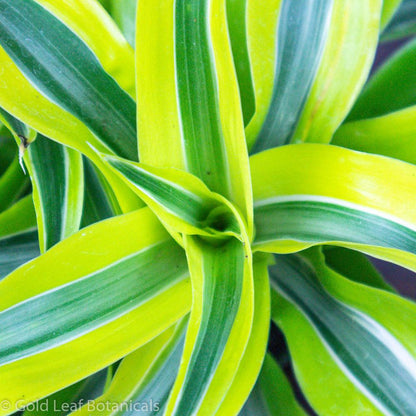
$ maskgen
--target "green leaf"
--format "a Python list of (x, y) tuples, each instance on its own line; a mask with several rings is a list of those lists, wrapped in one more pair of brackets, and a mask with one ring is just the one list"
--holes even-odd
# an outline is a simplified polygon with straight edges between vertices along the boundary
[(240, 362), (238, 370), (221, 404), (216, 413), (219, 416), (227, 416), (237, 414), (244, 404), (258, 377), (266, 351), (270, 326), (270, 287), (267, 267), (269, 263), (270, 257), (257, 254), (254, 258), (253, 270), (254, 288), (254, 310), (253, 323), (249, 339), (243, 356)]
[(416, 75), (413, 70), (416, 64), (416, 40), (407, 44), (394, 54), (376, 73), (370, 80), (359, 97), (348, 117), (347, 121), (361, 120), (380, 116), (412, 106), (416, 105), (416, 94), (413, 87), (416, 81)]
[(111, 14), (113, 18), (120, 28), (129, 44), (133, 47), (135, 43), (136, 19), (137, 0), (112, 0), (111, 9)]
[(389, 41), (403, 38), (415, 35), (416, 33), (416, 3), (412, 0), (390, 0), (388, 1), (384, 0), (385, 5), (383, 9), (389, 8), (395, 11), (393, 17), (382, 33), (381, 37), (381, 41)]
[[(104, 221), (87, 228), (58, 244), (43, 255), (12, 273), (0, 283), (0, 309), (1, 343), (0, 390), (13, 404), (25, 397), (19, 404), (25, 404), (38, 399), (75, 382), (119, 359), (145, 343), (170, 326), (188, 311), (190, 306), (188, 273), (185, 255), (147, 208), (136, 212)], [(38, 380), (39, 370), (43, 375), (42, 381)]]
[[(254, 102), (254, 113), (245, 129), (248, 149), (251, 149), (261, 129), (267, 114), (272, 96), (274, 83), (277, 52), (276, 44), (277, 40), (276, 32), (278, 28), (279, 16), (281, 8), (281, 0), (272, 0), (265, 2), (259, 2), (247, 0), (246, 9), (246, 33), (251, 72), (253, 86)], [(243, 103), (243, 108), (247, 103)]]
[[(312, 261), (294, 255), (277, 257), (276, 264), (271, 273), (272, 285), (304, 315), (335, 362), (357, 389), (363, 394), (385, 415), (405, 414), (410, 415), (415, 414), (414, 394), (409, 393), (415, 389), (416, 381), (416, 361), (414, 357), (414, 347), (415, 335), (412, 328), (416, 306), (410, 302), (390, 293), (351, 282), (333, 272), (327, 270), (321, 260), (312, 254)], [(309, 399), (319, 412), (326, 413), (322, 405), (316, 403), (312, 394)], [(277, 309), (277, 321), (286, 319)], [(350, 398), (352, 406), (356, 406), (358, 397)], [(409, 317), (404, 321), (401, 313), (405, 310)], [(295, 367), (299, 364), (295, 353), (294, 359)], [(347, 414), (361, 414), (352, 412), (351, 408)], [(307, 397), (309, 388), (305, 385)], [(325, 283), (321, 284), (318, 279), (322, 279)], [(284, 330), (288, 327), (283, 323)], [(289, 349), (291, 343), (289, 334)], [(362, 400), (361, 405), (366, 406)]]
[(36, 218), (31, 194), (16, 203), (7, 210), (0, 214), (0, 281), (11, 272), (24, 263), (36, 257), (40, 254), (39, 250), (38, 235), (36, 229)]
[[(81, 219), (84, 188), (84, 181), (81, 155), (74, 150), (47, 139), (33, 131), (3, 110), (2, 111), (8, 126), (18, 143), (20, 142), (19, 153), (19, 159), (23, 157), (31, 178), (33, 193), (33, 199), (38, 220), (39, 240), (41, 251), (45, 251), (63, 239), (78, 231)], [(51, 171), (55, 171), (53, 175), (49, 175)], [(16, 183), (12, 187), (16, 190)]]
[(8, 209), (0, 213), (0, 237), (10, 236), (28, 230), (36, 230), (36, 217), (32, 197), (32, 195), (28, 195), (14, 204)]
[[(357, 0), (347, 2), (333, 1), (315, 1), (317, 2), (283, 0), (266, 6), (270, 16), (278, 20), (278, 27), (274, 33), (276, 53), (270, 52), (273, 46), (268, 31), (275, 30), (275, 24), (268, 18), (266, 22), (266, 30), (258, 23), (248, 22), (249, 49), (252, 61), (255, 90), (260, 89), (256, 94), (256, 106), (259, 99), (259, 106), (247, 130), (247, 138), (249, 146), (254, 143), (253, 152), (293, 142), (329, 142), (334, 132), (350, 110), (369, 73), (377, 43), (380, 14), (382, 1), (378, 0), (363, 3)], [(259, 64), (271, 58), (275, 59), (275, 69), (271, 69), (268, 63), (265, 68), (266, 74), (260, 72), (265, 70)], [(255, 11), (251, 12), (249, 4), (249, 19), (261, 19)], [(264, 92), (263, 88), (272, 88), (272, 91)]]
[(106, 376), (106, 370), (103, 370), (50, 396), (41, 400), (30, 406), (30, 410), (24, 411), (23, 416), (52, 416), (72, 414), (72, 410), (79, 408), (83, 402), (92, 400), (101, 393), (104, 387)]
[(40, 245), (42, 253), (60, 241), (68, 237), (79, 230), (83, 205), (84, 183), (82, 159), (80, 153), (39, 135), (36, 139), (28, 148), (25, 160), (31, 177), (33, 189), (33, 197), (37, 213)]
[(359, 252), (341, 247), (328, 246), (324, 248), (325, 258), (327, 265), (335, 271), (351, 280), (371, 286), (394, 292), (394, 289), (385, 281), (383, 277), (368, 258), (368, 257)]
[(75, 33), (85, 42), (94, 53), (103, 67), (132, 98), (135, 99), (135, 82), (134, 59), (134, 51), (128, 43), (114, 21), (103, 8), (99, 1), (95, 0), (34, 0), (44, 7), (61, 20)]
[(255, 214), (256, 236), (252, 249), (283, 253), (298, 251), (316, 244), (333, 244), (355, 249), (415, 270), (416, 266), (416, 218), (413, 210), (409, 209), (409, 204), (414, 198), (413, 189), (416, 176), (416, 167), (396, 160), (352, 151), (335, 146), (305, 144), (277, 148), (251, 157), (252, 176), (255, 204)]
[(339, 146), (370, 153), (378, 154), (402, 160), (416, 165), (416, 126), (416, 104), (412, 106), (392, 113), (377, 117), (348, 122), (339, 128), (333, 138), (332, 143)]
[(176, 380), (167, 405), (166, 413), (183, 416), (199, 413), (204, 414), (213, 414), (219, 406), (237, 372), (247, 344), (252, 326), (253, 312), (253, 297), (251, 257), (242, 243), (234, 238), (217, 247), (205, 243), (197, 237), (187, 236), (184, 240), (187, 253), (193, 290), (193, 304), (182, 358), (178, 376)]
[(379, 26), (379, 20), (382, 4), (381, 0), (371, 0), (364, 3), (360, 0), (355, 0), (346, 2), (335, 1), (334, 4), (328, 41), (312, 88), (292, 140), (294, 142), (315, 142), (328, 143), (335, 131), (350, 111), (364, 84), (369, 74), (374, 58), (378, 40)]
[[(6, 171), (10, 164), (13, 160), (16, 154), (16, 146), (9, 130), (2, 124), (0, 128), (0, 176)], [(1, 112), (0, 114), (0, 125), (1, 123)]]
[[(69, 113), (50, 101), (37, 91), (21, 72), (4, 50), (0, 47), (0, 60), (3, 72), (3, 77), (8, 80), (7, 84), (3, 84), (0, 90), (0, 105), (11, 115), (45, 136), (73, 148), (90, 157), (99, 167), (113, 188), (122, 209), (126, 212), (136, 209), (142, 205), (135, 195), (106, 167), (91, 148), (89, 143), (102, 150), (106, 150), (105, 146), (91, 133), (85, 125)], [(77, 5), (82, 0), (69, 0), (59, 3), (59, 19), (71, 23), (81, 33), (84, 40), (88, 39), (90, 47), (101, 56), (106, 55), (106, 66), (115, 77), (119, 75), (122, 79), (126, 78), (123, 68), (128, 66), (123, 63), (130, 62), (119, 42), (115, 41), (117, 33), (122, 37), (119, 32), (114, 33), (114, 23), (108, 24), (107, 20), (112, 21), (94, 0), (87, 0), (88, 4)], [(41, 0), (56, 12), (57, 3), (46, 0)], [(92, 29), (91, 22), (95, 22), (97, 27), (103, 28), (99, 35)], [(15, 96), (22, 97), (17, 102)], [(102, 13), (107, 18), (102, 20)], [(108, 51), (111, 51), (111, 56), (107, 56)], [(73, 8), (73, 4), (80, 6)]]
[(82, 214), (82, 227), (86, 226), (121, 213), (121, 209), (118, 205), (117, 200), (112, 190), (107, 181), (100, 171), (96, 168), (90, 160), (83, 156), (84, 176), (85, 180), (84, 189), (84, 204)]
[(15, 133), (18, 137), (22, 138), (23, 137), (27, 139), (29, 143), (30, 141), (30, 132), (28, 127), (24, 124), (15, 118), (10, 114), (6, 111), (4, 109), (0, 108), (0, 119), (9, 130), (10, 132)]
[(357, 150), (389, 156), (416, 164), (415, 142), (416, 96), (413, 86), (416, 81), (413, 69), (416, 64), (416, 41), (412, 41), (401, 49), (381, 67), (378, 71), (370, 80), (358, 100), (348, 118), (348, 122), (341, 126), (336, 133), (333, 139), (334, 144)]
[[(89, 415), (108, 415), (115, 414), (112, 410), (100, 411), (100, 403), (113, 403), (120, 406), (117, 415), (128, 415), (134, 412), (149, 415), (155, 414), (164, 407), (175, 379), (180, 363), (187, 320), (185, 319), (177, 324), (176, 328), (170, 328), (153, 340), (128, 356), (122, 361), (108, 390), (94, 402), (74, 414), (74, 416)], [(130, 404), (123, 407), (123, 403)]]
[[(276, 48), (273, 91), (261, 129), (256, 137), (253, 152), (257, 152), (268, 148), (287, 143), (293, 134), (311, 88), (319, 66), (327, 39), (334, 1), (320, 0), (311, 3), (306, 0), (294, 1), (283, 0), (278, 6), (280, 9), (277, 16), (279, 20), (275, 43)], [(257, 35), (249, 32), (249, 37)], [(258, 48), (263, 46), (259, 43)]]
[(110, 156), (103, 156), (104, 160), (108, 162), (133, 188), (162, 221), (168, 224), (174, 231), (190, 235), (215, 236), (219, 238), (230, 235), (239, 237), (245, 226), (240, 219), (239, 213), (227, 200), (220, 195), (210, 191), (203, 182), (196, 177), (180, 170), (164, 168), (156, 168), (142, 164), (135, 163)]
[(227, 0), (226, 6), (228, 27), (235, 67), (239, 86), (244, 122), (246, 127), (255, 112), (255, 101), (250, 61), (248, 53), (247, 24), (247, 14), (248, 0)]
[(397, 9), (400, 9), (403, 5), (403, 3), (405, 3), (409, 0), (383, 0), (383, 5), (382, 9), (380, 25), (381, 25), (381, 31), (386, 28), (386, 26), (389, 22), (393, 16), (395, 16)]
[(258, 381), (248, 400), (239, 416), (249, 416), (253, 415), (260, 416), (306, 416), (306, 414), (297, 401), (291, 386), (283, 371), (270, 354), (266, 354), (261, 373)]
[(61, 107), (75, 116), (88, 126), (107, 148), (122, 156), (137, 160), (137, 146), (135, 124), (135, 103), (104, 70), (94, 54), (80, 38), (51, 13), (32, 0), (0, 0), (1, 19), (0, 43), (27, 78), (34, 84), (39, 91)]
[(138, 104), (138, 127), (140, 160), (148, 165), (186, 170), (201, 179), (211, 191), (221, 194), (237, 206), (248, 225), (250, 235), (252, 226), (252, 204), (247, 153), (238, 87), (227, 29), (225, 2), (218, 0), (165, 0), (162, 4), (153, 2), (140, 2), (138, 11), (136, 53)]
[(19, 157), (17, 154), (14, 159), (2, 176), (0, 178), (0, 212), (8, 208), (25, 192), (29, 185), (28, 180), (19, 162)]
[[(180, 256), (181, 248), (171, 241), (165, 241), (132, 253), (116, 262), (77, 279), (69, 285), (59, 286), (22, 302), (8, 307), (0, 313), (0, 323), (2, 342), (0, 349), (0, 365), (20, 359), (59, 345), (101, 326), (136, 308), (187, 277), (185, 256)], [(9, 276), (9, 280), (17, 279), (26, 273), (35, 273), (39, 262), (35, 262), (26, 267), (29, 271), (22, 269)], [(155, 262), (160, 257), (164, 257), (164, 262)], [(87, 308), (82, 307), (87, 304), (91, 305)], [(53, 321), (49, 320), (53, 313)]]

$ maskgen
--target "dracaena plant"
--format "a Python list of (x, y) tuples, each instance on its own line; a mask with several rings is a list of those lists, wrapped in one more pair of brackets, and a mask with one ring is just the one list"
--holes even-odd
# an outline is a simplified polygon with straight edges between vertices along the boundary
[(409, 43), (367, 81), (379, 40), (412, 34), (412, 1), (382, 0), (112, 0), (101, 3), (94, 0), (0, 0), (0, 175), (0, 416), (24, 409), (24, 415), (52, 414), (99, 415), (143, 414), (188, 415), (306, 415), (281, 367), (288, 354), (266, 353), (271, 321), (282, 330), (293, 371), (307, 402), (320, 415), (416, 415), (416, 305), (387, 285), (365, 255), (370, 255), (416, 271), (416, 70), (416, 43)]

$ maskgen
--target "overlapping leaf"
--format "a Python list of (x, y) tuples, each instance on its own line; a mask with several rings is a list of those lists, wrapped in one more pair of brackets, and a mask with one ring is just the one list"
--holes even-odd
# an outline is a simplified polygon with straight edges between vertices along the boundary
[(40, 254), (39, 250), (38, 235), (36, 227), (36, 218), (31, 194), (30, 194), (15, 204), (10, 208), (0, 214), (0, 280), (2, 279), (19, 266), (36, 257)]
[(304, 144), (283, 147), (264, 152), (251, 158), (252, 175), (255, 204), (256, 237), (252, 247), (256, 249), (284, 253), (293, 252), (318, 244), (328, 243), (353, 248), (402, 265), (412, 269), (416, 269), (416, 233), (415, 228), (416, 220), (414, 210), (409, 208), (413, 206), (416, 171), (414, 166), (393, 159), (356, 152), (333, 146)]
[(283, 371), (270, 354), (266, 354), (262, 370), (257, 383), (244, 407), (238, 416), (249, 416), (253, 415), (260, 416), (306, 416), (306, 414), (297, 401), (293, 392), (292, 388)]
[[(258, 9), (257, 2), (248, 2), (248, 38), (256, 100), (256, 111), (247, 128), (247, 137), (249, 148), (254, 144), (253, 151), (255, 152), (291, 142), (329, 142), (335, 130), (346, 116), (359, 92), (369, 72), (377, 41), (379, 20), (382, 2), (377, 0), (365, 2), (357, 1), (319, 1), (313, 2), (284, 0), (269, 2)], [(267, 15), (267, 20), (263, 23), (262, 14)], [(274, 59), (274, 65), (270, 65), (270, 58)], [(275, 39), (269, 37), (274, 33)]]
[[(139, 2), (136, 45), (137, 89), (139, 147), (141, 162), (157, 167), (167, 167), (185, 170), (200, 178), (210, 190), (219, 193), (231, 201), (241, 210), (250, 230), (252, 219), (252, 205), (248, 161), (238, 89), (227, 31), (225, 3), (217, 0), (191, 1), (177, 1), (169, 0), (159, 4), (148, 2)], [(151, 24), (157, 19), (158, 25)]]
[[(170, 328), (153, 340), (128, 356), (121, 363), (111, 384), (106, 392), (94, 402), (87, 405), (74, 414), (78, 416), (85, 415), (110, 415), (115, 413), (121, 415), (130, 415), (140, 413), (148, 415), (154, 414), (162, 410), (167, 401), (170, 390), (174, 382), (179, 367), (183, 345), (187, 319), (183, 319), (175, 328)], [(113, 409), (99, 410), (101, 403), (105, 408), (105, 403), (111, 403), (115, 408), (118, 404), (119, 408)]]
[[(53, 3), (45, 0), (41, 5), (33, 0), (24, 3), (21, 9), (17, 3), (5, 0), (1, 3), (3, 31), (0, 42), (7, 51), (0, 49), (0, 59), (2, 63), (3, 75), (10, 81), (0, 87), (0, 104), (6, 111), (47, 137), (74, 148), (94, 159), (95, 154), (87, 143), (103, 150), (119, 152), (137, 159), (135, 124), (135, 105), (133, 99), (114, 81), (112, 74), (115, 78), (135, 80), (129, 67), (130, 75), (123, 70), (126, 59), (125, 45), (130, 48), (114, 24), (106, 25), (106, 20), (102, 21), (103, 10), (92, 0), (89, 7), (78, 8), (78, 13), (86, 8), (86, 12), (82, 19), (77, 19), (77, 12), (74, 8), (80, 0), (74, 0), (74, 5), (66, 2)], [(130, 210), (139, 206), (137, 199), (119, 180), (106, 171), (105, 166), (100, 166), (113, 188), (124, 210)], [(101, 21), (99, 27), (109, 27), (103, 31), (104, 36), (97, 35), (91, 22)], [(37, 14), (37, 18), (25, 23), (26, 17), (18, 17), (25, 9), (33, 15)], [(36, 45), (28, 45), (25, 40), (32, 37)], [(47, 82), (50, 72), (55, 75), (54, 82)], [(45, 30), (52, 32), (50, 37), (41, 37)], [(112, 50), (112, 55), (103, 59), (108, 50)], [(85, 57), (76, 65), (73, 55), (78, 59)], [(88, 72), (80, 71), (83, 66), (87, 66)], [(98, 60), (96, 56), (100, 56), (105, 64)], [(19, 101), (14, 100), (16, 96), (22, 97)], [(46, 4), (58, 17), (47, 9)], [(105, 71), (103, 65), (109, 70), (110, 74)], [(69, 28), (63, 22), (71, 24)], [(131, 144), (128, 148), (126, 140)], [(74, 117), (71, 112), (81, 119)], [(74, 55), (74, 48), (78, 51)], [(101, 160), (94, 160), (99, 164)], [(83, 123), (90, 127), (91, 131)]]
[[(312, 253), (306, 260), (294, 255), (276, 258), (277, 264), (271, 273), (272, 284), (294, 307), (279, 297), (275, 299), (274, 319), (282, 326), (287, 337), (298, 379), (311, 403), (321, 413), (342, 412), (353, 414), (362, 414), (369, 411), (375, 414), (391, 415), (402, 414), (411, 415), (415, 413), (414, 396), (410, 393), (416, 386), (416, 362), (414, 354), (414, 325), (411, 317), (415, 311), (414, 304), (386, 291), (351, 282), (327, 268), (319, 257)], [(306, 382), (306, 374), (321, 373), (323, 365), (331, 376), (331, 383), (325, 387), (333, 393), (336, 388), (343, 390), (340, 394), (344, 401), (328, 409), (328, 403), (316, 394), (318, 385), (324, 381), (319, 377)], [(308, 340), (307, 345), (301, 346), (299, 336), (295, 341), (293, 331), (288, 327), (296, 322), (297, 327)], [(307, 350), (316, 358), (309, 363), (305, 363)], [(344, 387), (338, 384), (343, 379)], [(347, 396), (350, 404), (344, 402)], [(317, 334), (311, 336), (311, 330)]]
[(416, 163), (415, 144), (416, 96), (413, 86), (415, 81), (414, 69), (416, 62), (416, 42), (413, 41), (406, 45), (384, 64), (370, 80), (361, 94), (348, 118), (348, 122), (341, 126), (334, 136), (333, 143), (339, 145), (367, 152), (381, 154), (397, 158), (412, 163)]
[[(416, 33), (416, 3), (412, 0), (391, 0), (386, 2), (385, 3), (384, 9), (390, 9), (388, 13), (389, 15), (388, 20), (391, 16), (391, 10), (396, 12), (393, 17), (383, 31), (381, 38), (382, 41), (389, 41), (415, 35)], [(384, 27), (386, 22), (384, 18)]]
[[(76, 381), (110, 364), (141, 345), (168, 327), (189, 310), (189, 285), (186, 261), (181, 250), (146, 208), (128, 215), (107, 220), (85, 229), (55, 246), (42, 256), (11, 274), (0, 283), (1, 301), (0, 323), (2, 328), (0, 333), (1, 345), (0, 389), (13, 404), (18, 402), (24, 394), (23, 404), (40, 398)], [(81, 360), (87, 364), (82, 366), (74, 365)], [(77, 258), (77, 262), (71, 261), (70, 253)], [(40, 370), (45, 377), (37, 378)]]

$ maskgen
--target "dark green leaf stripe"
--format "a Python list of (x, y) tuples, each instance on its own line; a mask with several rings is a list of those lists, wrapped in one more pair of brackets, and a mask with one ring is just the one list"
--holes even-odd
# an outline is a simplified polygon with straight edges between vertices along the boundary
[(416, 34), (416, 4), (415, 0), (403, 0), (399, 8), (393, 18), (383, 32), (381, 39), (383, 41), (388, 41), (396, 39), (402, 38)]
[(331, 296), (318, 282), (316, 274), (312, 266), (298, 255), (287, 256), (276, 256), (276, 266), (271, 269), (271, 281), (273, 286), (285, 297), (300, 309), (318, 333), (334, 359), (345, 373), (368, 397), (385, 415), (416, 416), (416, 361), (398, 340), (380, 324), (367, 315), (342, 303)]
[(106, 179), (101, 174), (86, 157), (83, 157), (84, 174), (85, 182), (84, 204), (82, 216), (81, 226), (84, 227), (94, 223), (113, 216), (119, 212), (119, 208), (113, 207), (116, 200), (108, 184), (106, 187), (105, 183)]
[[(70, 182), (70, 176), (72, 172), (76, 167), (71, 165), (68, 149), (64, 146), (40, 135), (38, 135), (36, 139), (28, 148), (29, 159), (31, 164), (30, 169), (33, 185), (39, 197), (40, 201), (44, 235), (43, 238), (44, 249), (47, 250), (60, 241), (67, 237), (67, 218), (70, 210), (76, 210), (69, 200), (68, 191), (77, 184)], [(82, 190), (83, 182), (78, 184), (80, 188), (78, 197), (82, 198)], [(74, 224), (73, 232), (78, 231), (79, 221), (78, 224)]]
[[(153, 365), (148, 375), (143, 381), (140, 386), (139, 391), (132, 396), (133, 407), (127, 411), (118, 413), (117, 414), (125, 416), (132, 415), (149, 415), (159, 414), (156, 408), (146, 410), (143, 404), (148, 404), (152, 402), (162, 409), (167, 402), (170, 391), (177, 375), (182, 354), (185, 336), (184, 330), (186, 326), (182, 325), (180, 329), (180, 333), (175, 335), (165, 348)], [(139, 410), (142, 403), (142, 411), (134, 410), (136, 405)]]
[(325, 241), (336, 241), (356, 243), (391, 248), (416, 253), (416, 231), (412, 228), (379, 213), (375, 213), (342, 201), (329, 198), (315, 199), (298, 197), (294, 196), (292, 200), (279, 199), (255, 204), (255, 214), (256, 236), (254, 245), (280, 240), (294, 240), (315, 243)]
[(0, 281), (18, 267), (36, 257), (40, 254), (37, 230), (33, 228), (15, 235), (0, 238)]
[(239, 308), (242, 291), (242, 284), (244, 273), (244, 266), (245, 254), (243, 244), (239, 241), (233, 238), (221, 247), (213, 247), (204, 243), (203, 270), (203, 307), (200, 326), (182, 387), (180, 396), (175, 408), (174, 414), (180, 416), (194, 415), (202, 399), (210, 384), (210, 377), (214, 372), (219, 363), (236, 317)]
[(310, 90), (322, 56), (330, 22), (333, 0), (319, 0), (315, 1), (303, 0), (283, 0), (280, 13), (277, 37), (277, 50), (275, 76), (273, 93), (267, 116), (253, 149), (253, 153), (280, 145), (287, 144), (294, 132)]
[(188, 171), (203, 180), (211, 190), (226, 196), (230, 195), (229, 184), (224, 178), (228, 178), (227, 162), (223, 136), (218, 106), (218, 89), (209, 36), (209, 0), (177, 0), (175, 6), (175, 48), (177, 85), (182, 126), (184, 147)]
[(150, 197), (162, 205), (170, 212), (176, 215), (190, 223), (196, 226), (200, 225), (202, 221), (204, 221), (208, 215), (211, 207), (205, 205), (203, 199), (185, 189), (180, 187), (173, 183), (160, 178), (135, 165), (115, 159), (107, 158), (108, 162), (129, 180)]
[(4, 364), (60, 345), (108, 323), (132, 310), (187, 277), (187, 264), (182, 250), (174, 241), (169, 240), (144, 249), (117, 262), (80, 279), (29, 299), (0, 312), (0, 364)]
[(29, 128), (23, 123), (18, 120), (7, 112), (7, 111), (0, 107), (0, 119), (3, 118), (9, 126), (11, 130), (21, 137), (28, 138), (29, 134)]
[(246, 14), (247, 0), (227, 0), (227, 18), (230, 38), (234, 60), (240, 92), (244, 121), (244, 125), (248, 124), (255, 111), (255, 102), (253, 84), (248, 49), (246, 23)]
[(0, 0), (0, 43), (19, 68), (37, 89), (54, 102), (84, 122), (107, 147), (119, 155), (137, 160), (136, 117), (135, 103), (126, 92), (121, 89), (111, 76), (107, 74), (93, 53), (83, 41), (57, 18), (33, 0)]
[(164, 208), (165, 210), (191, 225), (197, 228), (206, 230), (207, 228), (214, 229), (221, 231), (231, 231), (236, 233), (240, 232), (240, 227), (235, 217), (228, 206), (216, 199), (207, 197), (203, 197), (173, 182), (157, 176), (141, 167), (136, 164), (113, 157), (104, 158), (127, 179), (155, 202)]

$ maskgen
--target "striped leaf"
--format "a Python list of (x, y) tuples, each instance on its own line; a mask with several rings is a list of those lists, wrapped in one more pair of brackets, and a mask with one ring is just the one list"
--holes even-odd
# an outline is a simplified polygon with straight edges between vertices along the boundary
[[(97, 0), (35, 0), (61, 20), (88, 45), (103, 67), (132, 98), (135, 99), (135, 85), (134, 54), (133, 50), (115, 23), (102, 7)], [(125, 0), (118, 0), (120, 4)], [(115, 8), (116, 4), (111, 7)]]
[(271, 258), (260, 255), (256, 255), (254, 258), (253, 270), (254, 288), (254, 308), (253, 323), (249, 339), (243, 356), (240, 362), (238, 370), (221, 404), (215, 415), (222, 416), (236, 415), (244, 404), (258, 377), (266, 351), (270, 326), (270, 287), (267, 266)]
[[(55, 246), (37, 259), (18, 269), (0, 283), (1, 310), (0, 315), (1, 338), (0, 359), (0, 390), (13, 403), (25, 404), (38, 399), (77, 381), (117, 360), (145, 343), (171, 325), (188, 311), (190, 306), (188, 273), (185, 255), (147, 208), (136, 212), (104, 221), (83, 230)], [(38, 380), (39, 370), (43, 375), (42, 381)], [(81, 361), (86, 364), (81, 367), (76, 364)]]
[[(290, 319), (291, 312), (287, 312), (285, 317), (278, 309), (295, 309), (292, 314), (292, 326), (296, 315), (300, 312), (307, 320), (298, 320), (297, 329), (305, 338), (309, 331), (302, 332), (306, 323), (316, 334), (316, 342), (308, 340), (310, 354), (318, 348), (325, 350), (326, 359), (322, 361), (315, 355), (314, 363), (319, 363), (313, 371), (321, 373), (322, 367), (329, 360), (333, 361), (344, 374), (345, 381), (344, 394), (350, 389), (355, 389), (348, 398), (351, 404), (344, 408), (336, 402), (330, 402), (331, 410), (343, 414), (363, 414), (371, 411), (375, 414), (392, 415), (414, 415), (416, 408), (412, 392), (416, 386), (416, 361), (414, 355), (415, 336), (413, 323), (416, 308), (414, 304), (390, 293), (351, 282), (333, 272), (326, 269), (321, 259), (312, 257), (312, 263), (297, 255), (277, 257), (276, 264), (271, 273), (272, 286), (294, 306), (279, 301), (274, 312), (276, 321), (281, 324), (288, 338), (289, 347), (293, 356), (295, 371), (300, 372), (300, 381), (308, 398), (317, 411), (327, 414), (323, 399), (315, 397), (313, 376), (309, 381), (312, 386), (303, 383), (306, 366), (301, 362), (304, 358), (293, 341), (290, 330), (286, 333)], [(338, 381), (336, 377), (331, 377), (331, 386), (327, 385), (327, 392), (335, 387)], [(360, 394), (368, 400), (359, 400)]]
[[(293, 142), (329, 142), (335, 130), (346, 116), (365, 81), (370, 69), (378, 38), (378, 29), (382, 2), (378, 0), (364, 2), (357, 0), (346, 2), (337, 0), (307, 1), (282, 0), (269, 2), (257, 11), (257, 2), (248, 2), (248, 28), (249, 50), (252, 63), (256, 100), (256, 112), (247, 129), (247, 138), (250, 148), (254, 143), (253, 152)], [(272, 56), (274, 65), (267, 63), (264, 69), (262, 62), (269, 62)], [(267, 13), (268, 17), (264, 25), (262, 16)]]
[(36, 228), (36, 217), (31, 194), (16, 203), (11, 207), (0, 214), (0, 281), (11, 272), (24, 263), (36, 257), (40, 254), (39, 250), (38, 235)]
[(237, 372), (249, 339), (253, 317), (253, 288), (251, 264), (251, 254), (241, 242), (233, 238), (219, 247), (209, 245), (196, 237), (184, 238), (190, 271), (193, 291), (193, 303), (179, 372), (166, 408), (166, 414), (183, 416), (198, 414), (214, 414), (219, 406)]
[(239, 212), (223, 197), (210, 191), (202, 181), (190, 174), (176, 169), (156, 168), (142, 164), (133, 163), (119, 158), (104, 156), (105, 160), (130, 184), (137, 193), (164, 223), (168, 224), (174, 231), (190, 235), (195, 235), (215, 236), (219, 238), (230, 235), (239, 237), (245, 226), (240, 219)]
[[(108, 152), (108, 148), (80, 121), (44, 96), (30, 83), (5, 51), (0, 46), (0, 60), (4, 79), (8, 80), (0, 90), (0, 106), (17, 119), (44, 135), (69, 147), (75, 148), (82, 153), (87, 155), (99, 166), (106, 178), (112, 186), (123, 211), (130, 211), (141, 206), (137, 198), (113, 173), (109, 171), (88, 144), (92, 144), (97, 148)], [(103, 11), (93, 0), (88, 0), (88, 4), (73, 8), (82, 0), (73, 0), (62, 2), (50, 2), (41, 0), (58, 13), (59, 21), (42, 7), (35, 4), (38, 9), (44, 10), (44, 14), (50, 16), (62, 26), (61, 21), (70, 22), (71, 28), (81, 33), (77, 43), (81, 43), (89, 55), (92, 49), (100, 58), (107, 53), (107, 49), (113, 53), (101, 61), (106, 61), (105, 67), (115, 78), (119, 75), (121, 80), (130, 78), (118, 67), (128, 61), (122, 48), (118, 47), (117, 34), (122, 38), (114, 24), (108, 24), (109, 17)], [(91, 22), (102, 22), (97, 26), (108, 28), (100, 32), (94, 32)], [(77, 12), (82, 12), (83, 19), (78, 19)], [(88, 46), (81, 41), (88, 39)], [(58, 3), (61, 14), (56, 11)], [(16, 96), (22, 97), (16, 101)], [(106, 18), (102, 21), (103, 13)], [(86, 6), (88, 10), (83, 12)]]
[(389, 41), (403, 38), (415, 35), (416, 33), (416, 4), (414, 0), (391, 0), (386, 2), (384, 9), (389, 8), (393, 11), (395, 11), (394, 16), (385, 28), (381, 36), (381, 41)]
[[(174, 328), (169, 329), (147, 344), (129, 355), (122, 361), (108, 390), (93, 403), (85, 406), (73, 415), (77, 416), (110, 415), (115, 413), (111, 409), (104, 411), (100, 410), (100, 403), (117, 403), (121, 405), (116, 414), (121, 415), (131, 415), (136, 414), (153, 415), (163, 408), (167, 401), (170, 390), (174, 382), (179, 367), (184, 340), (184, 335), (187, 320), (185, 319)], [(129, 404), (123, 407), (123, 403)]]
[(228, 27), (235, 67), (239, 86), (244, 122), (246, 126), (251, 119), (255, 111), (255, 101), (251, 65), (248, 52), (247, 25), (247, 0), (227, 0), (226, 4), (227, 10), (227, 17)]
[(211, 191), (219, 193), (228, 199), (239, 208), (248, 225), (251, 235), (252, 207), (248, 162), (238, 88), (227, 30), (225, 2), (221, 0), (188, 1), (164, 0), (160, 2), (140, 2), (138, 7), (136, 57), (138, 100), (138, 128), (140, 160), (144, 163), (158, 167), (171, 167), (186, 170), (201, 179)]
[(392, 159), (359, 153), (333, 146), (308, 144), (288, 146), (267, 151), (255, 156), (251, 160), (255, 207), (256, 236), (253, 245), (253, 249), (284, 253), (298, 251), (316, 244), (334, 244), (356, 249), (399, 264), (412, 269), (416, 269), (416, 219), (414, 210), (409, 209), (414, 199), (414, 191), (416, 170), (414, 166)]
[(242, 411), (240, 412), (239, 416), (249, 416), (253, 415), (260, 416), (306, 416), (305, 412), (300, 406), (296, 399), (292, 388), (283, 371), (270, 354), (266, 354), (261, 373), (258, 381)]
[[(276, 49), (275, 60), (275, 66), (273, 70), (273, 90), (261, 129), (253, 140), (257, 141), (252, 151), (256, 152), (288, 142), (293, 134), (297, 123), (317, 72), (327, 39), (333, 4), (333, 1), (320, 0), (316, 2), (284, 0), (276, 4), (279, 9), (276, 36), (274, 48)], [(249, 30), (249, 37), (253, 35)], [(260, 24), (255, 22), (254, 26)]]
[(0, 107), (0, 121), (7, 127), (9, 131), (17, 135), (20, 139), (25, 141), (25, 145), (29, 144), (34, 138), (31, 134), (29, 128), (6, 111)]
[(60, 241), (75, 233), (79, 228), (82, 214), (84, 185), (83, 169), (81, 155), (76, 151), (39, 135), (29, 147), (25, 159), (31, 177), (33, 190), (33, 198), (38, 219), (39, 241), (42, 253)]
[(102, 144), (115, 153), (133, 159), (137, 159), (135, 120), (135, 103), (104, 70), (94, 54), (82, 40), (56, 17), (33, 0), (1, 0), (0, 5), (0, 43), (26, 77), (42, 94), (79, 119), (101, 140)]
[[(81, 155), (74, 150), (54, 142), (32, 131), (25, 125), (4, 111), (6, 123), (20, 145), (20, 152), (19, 159), (23, 157), (31, 178), (33, 193), (33, 199), (38, 220), (39, 240), (41, 251), (44, 252), (55, 244), (79, 230), (82, 212), (84, 185), (84, 180)], [(8, 200), (14, 200), (9, 195)], [(16, 166), (20, 173), (20, 167)], [(55, 172), (51, 177), (51, 171)], [(17, 185), (13, 184), (14, 189)]]

